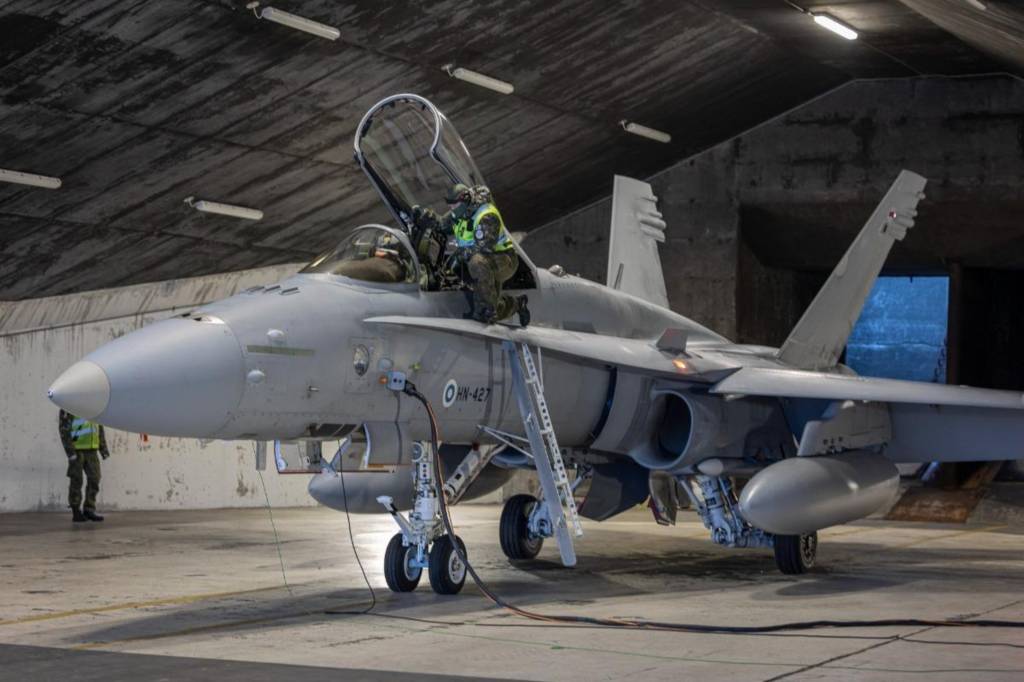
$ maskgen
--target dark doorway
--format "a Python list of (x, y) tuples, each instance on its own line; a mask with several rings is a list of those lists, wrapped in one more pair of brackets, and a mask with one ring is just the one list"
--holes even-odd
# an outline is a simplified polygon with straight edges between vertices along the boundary
[(860, 375), (942, 383), (946, 383), (946, 348), (949, 290), (949, 277), (879, 277), (851, 334), (846, 350), (846, 363)]

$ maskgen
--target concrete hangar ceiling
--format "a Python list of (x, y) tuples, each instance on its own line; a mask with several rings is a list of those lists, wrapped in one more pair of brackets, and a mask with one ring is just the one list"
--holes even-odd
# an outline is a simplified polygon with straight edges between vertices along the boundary
[[(1024, 71), (1019, 49), (1024, 12), (995, 1), (983, 13), (958, 0), (865, 0), (812, 6), (858, 28), (863, 40), (848, 42), (817, 28), (806, 15), (782, 0), (587, 2), (280, 2), (268, 3), (338, 28), (341, 38), (330, 41), (257, 18), (239, 1), (98, 0), (74, 3), (34, 0), (0, 0), (0, 167), (61, 177), (59, 191), (0, 184), (0, 299), (17, 299), (303, 260), (335, 243), (344, 231), (363, 222), (388, 220), (351, 158), (351, 140), (360, 115), (380, 97), (404, 90), (426, 95), (455, 121), (498, 197), (508, 222), (518, 230), (535, 227), (608, 192), (612, 173), (645, 176), (856, 78)], [(189, 195), (260, 208), (266, 215), (258, 222), (199, 213), (182, 202)], [(441, 68), (451, 62), (516, 84), (510, 97), (450, 78)], [(664, 145), (624, 133), (617, 122), (625, 118), (671, 133), (672, 141)]]

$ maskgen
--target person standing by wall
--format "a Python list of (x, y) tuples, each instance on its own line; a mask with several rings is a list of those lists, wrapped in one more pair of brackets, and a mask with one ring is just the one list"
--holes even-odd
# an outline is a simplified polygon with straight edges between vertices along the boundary
[[(103, 521), (104, 517), (96, 513), (96, 501), (101, 477), (100, 458), (105, 459), (109, 457), (104, 431), (102, 426), (94, 422), (79, 418), (61, 409), (59, 416), (59, 432), (61, 441), (68, 459), (67, 475), (70, 480), (68, 501), (72, 511), (74, 522)], [(83, 478), (87, 479), (84, 504), (82, 500), (82, 490)]]

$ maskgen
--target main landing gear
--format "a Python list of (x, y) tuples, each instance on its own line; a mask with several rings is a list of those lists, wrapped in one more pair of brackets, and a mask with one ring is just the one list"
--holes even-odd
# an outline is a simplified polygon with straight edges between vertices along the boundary
[(431, 588), (438, 594), (457, 594), (464, 586), (467, 569), (455, 549), (455, 541), (466, 556), (466, 549), (461, 539), (444, 533), (436, 490), (432, 454), (429, 444), (417, 443), (413, 447), (415, 498), (414, 506), (407, 519), (395, 508), (392, 498), (384, 496), (378, 498), (395, 520), (402, 531), (391, 538), (384, 556), (384, 572), (387, 585), (393, 592), (410, 592), (416, 588), (426, 567)]
[(517, 494), (506, 501), (501, 515), (499, 529), (500, 545), (505, 555), (511, 560), (516, 561), (529, 560), (535, 558), (541, 550), (545, 537), (552, 533), (545, 533), (537, 527), (539, 514), (536, 513), (539, 508), (539, 501), (531, 495)]
[(783, 574), (803, 574), (815, 564), (818, 541), (817, 532), (809, 534), (797, 535), (774, 535), (774, 553), (777, 566)]
[[(777, 567), (782, 573), (792, 575), (804, 573), (815, 565), (817, 549), (817, 533), (798, 535), (774, 535), (753, 527), (745, 520), (740, 512), (737, 498), (727, 477), (716, 477), (698, 475), (691, 477), (680, 477), (681, 488), (690, 498), (692, 506), (700, 515), (705, 526), (711, 531), (712, 539), (716, 544), (728, 547), (773, 547)], [(692, 479), (701, 493), (699, 498), (691, 485)]]

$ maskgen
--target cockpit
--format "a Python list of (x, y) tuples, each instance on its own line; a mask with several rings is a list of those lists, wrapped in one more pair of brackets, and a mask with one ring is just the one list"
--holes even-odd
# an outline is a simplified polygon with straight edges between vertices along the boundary
[[(451, 123), (431, 102), (417, 95), (402, 94), (388, 97), (370, 108), (357, 127), (354, 143), (355, 158), (399, 225), (397, 230), (380, 226), (364, 226), (346, 237), (335, 250), (316, 259), (303, 272), (324, 272), (382, 284), (415, 282), (426, 291), (439, 291), (463, 288), (466, 277), (459, 270), (462, 266), (454, 256), (453, 239), (441, 228), (439, 219), (448, 211), (444, 197), (455, 182), (477, 187), (486, 184), (462, 139)], [(515, 244), (520, 266), (515, 275), (505, 283), (506, 290), (536, 288), (535, 268), (523, 251)]]
[(345, 237), (335, 249), (321, 255), (300, 272), (338, 275), (359, 281), (381, 284), (417, 283), (419, 279), (419, 267), (405, 235), (391, 228), (377, 225), (367, 225), (356, 229)]

